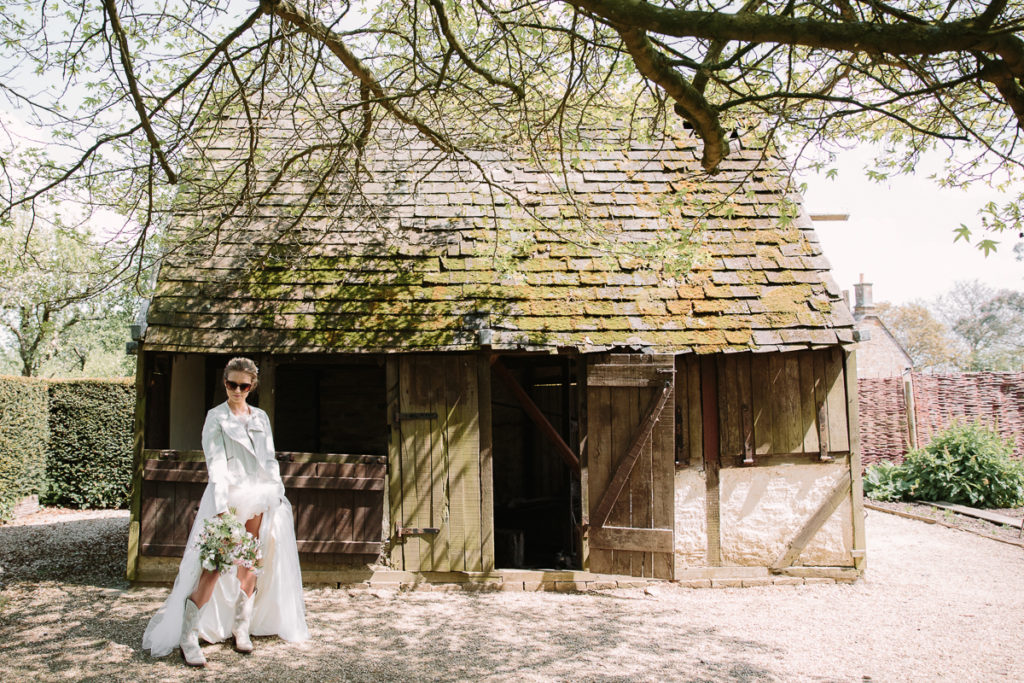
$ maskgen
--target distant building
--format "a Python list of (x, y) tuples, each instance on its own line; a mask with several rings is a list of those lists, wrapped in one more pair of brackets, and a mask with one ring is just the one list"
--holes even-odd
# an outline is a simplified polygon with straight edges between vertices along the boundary
[(855, 303), (853, 310), (855, 325), (859, 340), (856, 346), (858, 378), (871, 378), (901, 376), (905, 372), (913, 368), (913, 362), (909, 355), (899, 342), (875, 313), (872, 292), (872, 284), (864, 281), (862, 274), (859, 283), (854, 285)]

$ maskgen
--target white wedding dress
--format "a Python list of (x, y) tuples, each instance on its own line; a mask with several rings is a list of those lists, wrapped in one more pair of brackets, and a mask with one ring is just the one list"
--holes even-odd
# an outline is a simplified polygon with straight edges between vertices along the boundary
[[(195, 542), (205, 520), (231, 508), (244, 520), (263, 512), (260, 534), (262, 549), (262, 568), (258, 574), (251, 630), (252, 636), (276, 635), (287, 641), (300, 642), (308, 639), (300, 571), (291, 505), (285, 498), (268, 419), (265, 412), (252, 406), (246, 420), (232, 416), (227, 402), (209, 410), (203, 430), (203, 446), (209, 477), (170, 596), (151, 619), (143, 636), (143, 647), (156, 657), (165, 656), (178, 647), (186, 599), (195, 589), (201, 573), (199, 554)], [(219, 577), (211, 600), (201, 608), (198, 625), (200, 637), (209, 642), (219, 642), (231, 636), (240, 585), (232, 569)]]

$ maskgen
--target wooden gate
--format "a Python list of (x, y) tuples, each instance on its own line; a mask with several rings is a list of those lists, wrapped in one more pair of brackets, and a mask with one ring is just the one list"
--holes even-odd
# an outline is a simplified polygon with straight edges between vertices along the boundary
[[(373, 562), (380, 552), (383, 532), (383, 500), (386, 460), (383, 456), (280, 453), (282, 479), (295, 516), (296, 537), (300, 558), (332, 563)], [(146, 450), (144, 454), (140, 535), (140, 553), (144, 556), (181, 557), (208, 478), (202, 451), (164, 451)]]
[(674, 491), (674, 357), (633, 354), (612, 354), (589, 364), (587, 375), (587, 465), (589, 524), (590, 571), (596, 572), (671, 579), (673, 575)]
[(388, 417), (391, 428), (389, 483), (391, 531), (393, 543), (392, 560), (397, 568), (409, 571), (481, 571), (493, 568), (492, 514), (488, 511), (490, 487), (489, 474), (481, 477), (478, 369), (478, 358), (469, 355), (434, 354), (403, 356), (389, 360), (388, 371), (389, 404)]

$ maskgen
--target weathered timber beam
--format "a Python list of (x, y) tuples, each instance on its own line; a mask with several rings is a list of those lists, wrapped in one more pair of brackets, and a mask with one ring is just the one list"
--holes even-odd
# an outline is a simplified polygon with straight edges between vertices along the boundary
[(145, 420), (147, 399), (146, 390), (146, 382), (149, 370), (146, 353), (141, 347), (137, 353), (135, 389), (136, 402), (134, 415), (133, 436), (133, 449), (132, 482), (130, 496), (130, 517), (126, 577), (130, 581), (136, 580), (138, 573), (138, 563), (140, 552), (139, 544), (141, 529), (141, 512), (142, 508), (141, 493), (143, 476), (145, 465), (144, 459), (145, 433), (146, 424)]
[(591, 518), (591, 526), (598, 528), (603, 527), (609, 516), (612, 508), (622, 491), (638, 459), (643, 446), (650, 437), (654, 426), (666, 404), (672, 389), (672, 380), (665, 380), (662, 389), (652, 399), (648, 407), (643, 420), (635, 432), (629, 449), (617, 466), (614, 474), (595, 512)]
[(542, 434), (554, 445), (558, 453), (569, 467), (578, 475), (582, 470), (577, 456), (551, 424), (511, 373), (504, 365), (496, 355), (492, 360), (491, 365), (496, 374), (515, 396), (529, 416), (540, 429)]
[(700, 378), (700, 400), (702, 439), (702, 452), (706, 484), (705, 507), (705, 515), (707, 534), (707, 561), (710, 566), (722, 566), (721, 544), (720, 495), (720, 474), (721, 464), (719, 422), (719, 401), (716, 357), (706, 356), (700, 360), (699, 374)]
[(644, 31), (639, 29), (615, 26), (639, 72), (659, 85), (675, 102), (675, 111), (691, 124), (703, 141), (702, 166), (707, 172), (714, 172), (729, 152), (729, 148), (725, 130), (721, 126), (718, 112), (691, 83), (678, 72), (664, 55), (654, 48)]

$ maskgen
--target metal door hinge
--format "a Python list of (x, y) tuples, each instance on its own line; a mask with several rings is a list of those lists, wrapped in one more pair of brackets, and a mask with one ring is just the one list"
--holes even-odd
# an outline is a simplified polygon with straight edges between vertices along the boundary
[(425, 535), (438, 534), (441, 530), (438, 528), (426, 528), (404, 527), (398, 527), (396, 530), (396, 535), (400, 538), (407, 536), (420, 535)]

